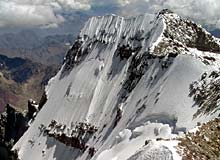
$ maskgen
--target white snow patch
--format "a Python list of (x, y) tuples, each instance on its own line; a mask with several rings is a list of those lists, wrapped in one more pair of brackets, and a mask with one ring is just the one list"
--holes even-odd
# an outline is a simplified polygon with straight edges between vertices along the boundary
[[(171, 128), (166, 124), (156, 123), (152, 123), (148, 122), (147, 124), (136, 128), (131, 132), (130, 130), (126, 129), (119, 133), (119, 134), (116, 138), (117, 142), (109, 149), (104, 151), (98, 156), (97, 160), (107, 160), (105, 159), (113, 160), (111, 159), (118, 160), (125, 160), (132, 156), (133, 155), (141, 148), (145, 145), (145, 141), (155, 139), (159, 137), (161, 138), (170, 139), (176, 137), (176, 135), (171, 134)], [(174, 143), (169, 142), (171, 143), (165, 143), (167, 147), (171, 148), (173, 152), (175, 150), (171, 147), (174, 147)], [(132, 134), (134, 137), (136, 138), (132, 138)], [(157, 144), (159, 143), (154, 143)]]

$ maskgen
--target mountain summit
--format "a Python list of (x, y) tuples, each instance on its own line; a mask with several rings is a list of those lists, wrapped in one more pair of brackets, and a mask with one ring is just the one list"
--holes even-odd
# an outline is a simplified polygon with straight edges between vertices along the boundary
[(18, 155), (19, 159), (24, 160), (39, 160), (51, 159), (62, 160), (121, 160), (162, 159), (167, 160), (180, 159), (190, 153), (184, 145), (178, 148), (179, 136), (196, 127), (198, 123), (204, 123), (217, 117), (219, 113), (219, 105), (218, 98), (213, 93), (218, 93), (219, 89), (214, 85), (218, 83), (220, 54), (220, 42), (199, 25), (182, 18), (168, 10), (163, 10), (153, 19), (146, 14), (128, 19), (114, 15), (90, 18), (82, 29), (76, 41), (66, 55), (64, 63), (62, 67), (55, 77), (51, 79), (46, 89), (47, 101), (28, 130), (13, 148)]

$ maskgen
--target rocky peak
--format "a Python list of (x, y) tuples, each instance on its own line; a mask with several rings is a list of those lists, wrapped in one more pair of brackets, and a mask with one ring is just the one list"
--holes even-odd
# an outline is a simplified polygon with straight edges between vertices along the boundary
[(173, 14), (174, 12), (168, 9), (163, 9), (158, 13), (158, 17), (160, 15)]
[(211, 52), (220, 53), (220, 41), (205, 30), (202, 26), (195, 23), (194, 22), (187, 19), (182, 18), (176, 14), (169, 10), (165, 9), (158, 13), (157, 19), (163, 19), (165, 26), (162, 37), (160, 42), (155, 48), (154, 53), (157, 54), (162, 54), (166, 55), (168, 52), (172, 52), (177, 54), (181, 52), (186, 52), (188, 47), (189, 48), (195, 48), (201, 51), (207, 51)]

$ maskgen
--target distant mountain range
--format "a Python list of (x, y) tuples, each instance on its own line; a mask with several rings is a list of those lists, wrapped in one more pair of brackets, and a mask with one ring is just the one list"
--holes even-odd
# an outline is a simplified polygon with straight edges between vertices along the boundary
[(212, 33), (215, 37), (216, 37), (220, 38), (220, 29), (216, 29), (210, 32)]
[(34, 99), (38, 101), (43, 93), (44, 86), (51, 77), (55, 72), (57, 68), (61, 65), (64, 56), (66, 52), (69, 48), (74, 39), (74, 36), (70, 34), (66, 35), (52, 35), (43, 37), (39, 35), (32, 30), (24, 30), (17, 33), (8, 33), (0, 35), (0, 112), (2, 112), (7, 103), (9, 103), (21, 109), (25, 109), (27, 106), (27, 102), (30, 98)]
[(0, 53), (9, 57), (18, 57), (30, 59), (35, 62), (36, 62), (48, 65), (55, 64), (59, 64), (61, 63), (66, 51), (68, 50), (70, 46), (69, 45), (73, 42), (74, 38), (74, 36), (70, 34), (66, 35), (54, 35), (50, 36), (42, 37), (38, 35), (33, 31), (29, 30), (25, 30), (18, 33), (10, 33), (4, 34), (0, 36)]

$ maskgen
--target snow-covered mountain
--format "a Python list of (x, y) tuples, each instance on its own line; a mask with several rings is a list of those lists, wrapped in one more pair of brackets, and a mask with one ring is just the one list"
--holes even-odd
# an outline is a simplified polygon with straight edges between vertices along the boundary
[(218, 93), (219, 89), (214, 87), (218, 83), (220, 55), (220, 41), (213, 37), (200, 26), (188, 20), (182, 18), (168, 10), (163, 10), (153, 19), (146, 14), (127, 19), (114, 15), (109, 15), (101, 17), (94, 17), (88, 20), (82, 29), (76, 41), (66, 55), (65, 62), (55, 77), (51, 79), (46, 89), (47, 101), (28, 130), (14, 147), (14, 151), (18, 153), (19, 160), (86, 160), (90, 159), (97, 160), (123, 160), (164, 159), (168, 160), (181, 159), (181, 151), (177, 151), (178, 137), (197, 126), (197, 123), (206, 122), (218, 116), (219, 112), (218, 108), (219, 102), (215, 95), (210, 96), (206, 95), (214, 92)]

